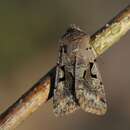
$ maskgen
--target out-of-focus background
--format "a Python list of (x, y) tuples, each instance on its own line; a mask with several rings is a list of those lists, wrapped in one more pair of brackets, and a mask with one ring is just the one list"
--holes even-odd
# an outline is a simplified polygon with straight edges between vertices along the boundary
[[(130, 3), (129, 0), (67, 0), (10, 0), (1, 0), (0, 3), (0, 113), (4, 110), (9, 106), (20, 96), (26, 91), (38, 80), (45, 74), (55, 65), (58, 52), (58, 40), (63, 33), (69, 25), (74, 23), (79, 26), (91, 35), (100, 28)], [(70, 115), (60, 118), (55, 117), (52, 110), (52, 101), (42, 105), (38, 111), (32, 114), (32, 116), (25, 120), (23, 124), (18, 127), (17, 130), (89, 130), (130, 130), (130, 32), (125, 37), (120, 40), (119, 43), (114, 46), (110, 49), (98, 59), (99, 67), (101, 71), (105, 87), (108, 104), (108, 111), (106, 115), (101, 117), (86, 113), (80, 110)]]

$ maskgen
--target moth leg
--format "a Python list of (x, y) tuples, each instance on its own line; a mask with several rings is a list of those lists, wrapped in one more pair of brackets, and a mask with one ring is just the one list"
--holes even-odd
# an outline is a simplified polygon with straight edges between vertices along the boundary
[(67, 72), (65, 68), (63, 66), (62, 68), (58, 68), (58, 81), (56, 85), (56, 88), (54, 90), (54, 96), (53, 100), (54, 104), (53, 102), (54, 106), (54, 112), (56, 116), (61, 116), (66, 115), (70, 113), (71, 113), (77, 109), (77, 106), (78, 108), (76, 101), (75, 103), (75, 99), (73, 93), (74, 84), (74, 80), (70, 72)]
[(104, 115), (106, 113), (107, 109), (106, 99), (105, 95), (104, 86), (103, 86), (101, 77), (99, 71), (95, 62), (91, 62), (93, 63), (89, 63), (86, 67), (86, 65), (82, 67), (78, 66), (76, 67), (76, 71), (82, 73), (78, 76), (77, 74), (76, 79), (76, 84), (75, 88), (76, 92), (76, 96), (80, 105), (81, 108), (87, 112), (88, 112), (99, 115)]

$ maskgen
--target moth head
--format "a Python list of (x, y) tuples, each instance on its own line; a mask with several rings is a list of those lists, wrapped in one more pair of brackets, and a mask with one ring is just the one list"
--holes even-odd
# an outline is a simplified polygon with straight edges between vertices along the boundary
[(61, 41), (64, 43), (62, 44), (65, 48), (66, 52), (71, 53), (69, 52), (74, 52), (80, 49), (86, 49), (88, 45), (90, 38), (90, 36), (88, 35), (81, 29), (75, 25), (71, 25), (64, 34), (61, 38)]

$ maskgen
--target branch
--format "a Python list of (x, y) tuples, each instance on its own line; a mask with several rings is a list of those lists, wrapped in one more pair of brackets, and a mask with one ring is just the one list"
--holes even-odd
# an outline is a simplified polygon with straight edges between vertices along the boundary
[[(49, 73), (44, 76), (29, 90), (21, 97), (11, 106), (4, 112), (0, 115), (0, 130), (11, 130), (15, 128), (24, 120), (31, 114), (36, 110), (44, 103), (49, 99), (52, 97), (53, 93), (54, 86), (55, 72), (55, 66)], [(113, 44), (117, 43), (117, 41), (127, 33), (130, 28), (130, 6), (129, 6), (121, 12), (113, 19), (107, 24), (98, 31), (93, 35), (91, 36), (91, 40), (90, 42), (93, 47), (95, 50), (96, 58), (110, 48)]]
[(91, 44), (95, 49), (97, 56), (97, 57), (103, 53), (107, 50), (113, 45), (119, 41), (121, 37), (122, 37), (129, 31), (130, 27), (130, 5), (123, 10), (115, 17), (109, 22), (98, 31), (94, 34), (92, 35), (91, 40)]
[(38, 109), (40, 105), (46, 102), (52, 95), (53, 88), (52, 86), (54, 82), (55, 70), (55, 66), (49, 73), (44, 76), (29, 90), (21, 97), (11, 106), (4, 112), (0, 115), (0, 130), (11, 130), (15, 128), (24, 120), (36, 110)]

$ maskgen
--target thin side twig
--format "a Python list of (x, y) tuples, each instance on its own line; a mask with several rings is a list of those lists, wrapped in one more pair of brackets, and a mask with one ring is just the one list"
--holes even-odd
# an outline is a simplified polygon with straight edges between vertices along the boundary
[[(41, 78), (36, 84), (21, 97), (11, 106), (4, 112), (0, 115), (0, 130), (11, 130), (15, 128), (32, 113), (35, 111), (44, 103), (49, 99), (52, 97), (54, 84), (55, 74), (55, 67), (52, 69), (51, 69), (49, 73)], [(119, 39), (125, 35), (130, 28), (130, 7), (129, 5), (126, 9), (121, 12), (113, 19), (107, 24), (98, 31), (93, 35), (91, 36), (91, 40), (90, 42), (93, 47), (95, 50), (96, 57), (97, 57), (103, 53), (111, 47), (111, 46), (119, 41)]]

